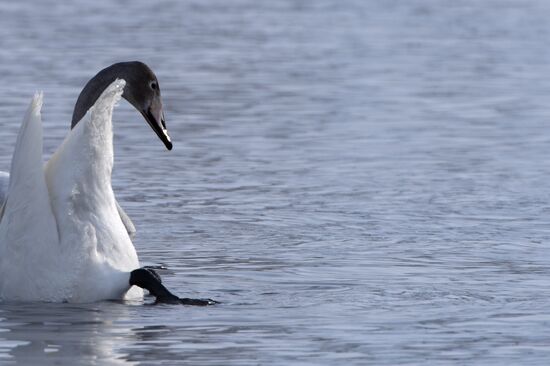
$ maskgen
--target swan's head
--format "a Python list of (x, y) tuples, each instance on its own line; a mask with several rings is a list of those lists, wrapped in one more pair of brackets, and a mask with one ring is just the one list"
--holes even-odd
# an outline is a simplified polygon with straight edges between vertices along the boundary
[(126, 85), (122, 96), (138, 110), (165, 145), (168, 150), (172, 150), (172, 143), (166, 127), (162, 105), (161, 95), (159, 83), (156, 76), (150, 68), (142, 62), (136, 61), (124, 63), (127, 69), (123, 77), (126, 81)]

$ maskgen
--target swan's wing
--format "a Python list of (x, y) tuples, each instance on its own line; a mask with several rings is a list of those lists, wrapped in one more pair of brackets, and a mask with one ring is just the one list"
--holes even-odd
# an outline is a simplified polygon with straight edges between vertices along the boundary
[(12, 240), (22, 236), (29, 238), (33, 235), (19, 235), (23, 233), (38, 233), (46, 229), (45, 235), (50, 234), (56, 238), (58, 237), (55, 221), (50, 205), (49, 196), (44, 175), (42, 155), (42, 128), (40, 112), (42, 104), (42, 93), (34, 96), (27, 111), (18, 135), (13, 155), (9, 177), (5, 176), (1, 179), (9, 179), (8, 190), (8, 195), (3, 208), (3, 218), (0, 227), (0, 240), (5, 240), (7, 235)]
[[(42, 104), (42, 94), (36, 94), (32, 100), (18, 134), (11, 165), (8, 192), (8, 196), (3, 208), (3, 215), (0, 225), (0, 295), (4, 298), (16, 299), (23, 298), (29, 299), (40, 298), (46, 299), (56, 294), (45, 294), (42, 288), (46, 277), (51, 280), (52, 276), (47, 276), (56, 266), (57, 251), (59, 239), (56, 221), (51, 208), (48, 190), (45, 179), (42, 156), (42, 127), (40, 115), (40, 111)], [(32, 280), (27, 277), (31, 274), (36, 277)]]
[[(10, 178), (10, 174), (7, 172), (0, 171), (0, 221), (2, 220), (4, 209), (4, 204), (7, 197)], [(128, 233), (131, 237), (135, 234), (136, 230), (134, 225), (132, 221), (116, 200), (117, 210), (126, 229)], [(42, 143), (42, 139), (40, 136), (40, 143)], [(41, 130), (39, 135), (42, 135)]]
[[(94, 229), (99, 228), (93, 236), (99, 237), (105, 233), (124, 232), (123, 236), (127, 237), (135, 231), (134, 225), (117, 203), (112, 189), (111, 180), (113, 161), (112, 128), (111, 116), (114, 105), (120, 99), (125, 84), (124, 80), (116, 79), (102, 94), (81, 122), (71, 130), (62, 144), (46, 164), (46, 179), (51, 195), (53, 208), (61, 228), (88, 225)], [(112, 246), (112, 241), (125, 240), (115, 236), (115, 238), (95, 238), (84, 242), (95, 242), (107, 243)], [(63, 243), (65, 243), (67, 236), (63, 230)], [(83, 230), (71, 230), (80, 235)], [(72, 213), (67, 217), (66, 212)]]
[(115, 200), (117, 210), (126, 229), (130, 237), (133, 237), (136, 231), (135, 227), (133, 223), (129, 217), (123, 209), (118, 202), (118, 200)]
[[(0, 222), (3, 216), (4, 206), (5, 201), (7, 197), (9, 181), (9, 173), (0, 171)], [(126, 229), (128, 233), (131, 237), (135, 235), (136, 231), (135, 226), (132, 221), (124, 210), (116, 200), (117, 210)]]

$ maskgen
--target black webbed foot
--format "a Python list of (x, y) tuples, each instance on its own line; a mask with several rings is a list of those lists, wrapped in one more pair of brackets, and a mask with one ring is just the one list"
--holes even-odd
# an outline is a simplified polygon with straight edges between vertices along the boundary
[(177, 304), (197, 306), (205, 306), (212, 305), (220, 303), (211, 299), (200, 299), (184, 298), (180, 298), (176, 296), (170, 296), (168, 297), (158, 297), (155, 302), (157, 304)]
[(185, 305), (204, 306), (219, 304), (220, 302), (210, 299), (199, 299), (183, 298), (179, 298), (180, 303)]
[(200, 306), (214, 305), (219, 302), (209, 299), (200, 299), (180, 298), (169, 291), (162, 283), (160, 276), (152, 268), (141, 268), (131, 272), (129, 283), (148, 290), (156, 299), (155, 303), (178, 304)]
[(162, 283), (162, 280), (160, 276), (153, 268), (149, 267), (145, 267), (141, 268), (146, 270), (158, 280), (158, 282)]

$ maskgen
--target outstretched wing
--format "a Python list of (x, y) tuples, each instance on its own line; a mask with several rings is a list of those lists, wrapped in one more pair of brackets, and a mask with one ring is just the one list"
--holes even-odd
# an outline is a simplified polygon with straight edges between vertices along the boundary
[[(49, 195), (45, 179), (42, 156), (42, 128), (40, 114), (42, 103), (42, 94), (36, 94), (29, 107), (18, 135), (12, 160), (8, 192), (8, 196), (3, 208), (3, 215), (0, 225), (0, 267), (2, 275), (0, 279), (0, 294), (1, 298), (20, 299), (47, 299), (55, 294), (43, 293), (48, 287), (44, 287), (45, 275), (55, 269), (57, 256), (56, 250), (59, 246), (59, 237), (55, 218), (51, 208)], [(28, 279), (30, 273), (37, 278)]]
[(13, 155), (9, 177), (8, 194), (3, 207), (3, 217), (0, 226), (0, 241), (7, 241), (11, 245), (16, 241), (31, 239), (33, 233), (42, 233), (46, 236), (50, 235), (56, 239), (58, 235), (54, 217), (50, 207), (49, 196), (44, 174), (42, 155), (42, 127), (40, 113), (42, 102), (42, 93), (35, 94), (27, 111), (18, 135)]

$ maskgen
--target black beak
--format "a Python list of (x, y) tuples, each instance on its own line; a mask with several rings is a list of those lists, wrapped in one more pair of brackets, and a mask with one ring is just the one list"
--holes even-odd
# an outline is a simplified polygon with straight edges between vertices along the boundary
[(154, 113), (152, 111), (150, 107), (146, 110), (142, 110), (141, 112), (144, 117), (148, 123), (157, 135), (162, 141), (165, 145), (168, 150), (171, 150), (173, 146), (170, 137), (166, 128), (164, 117), (162, 110), (160, 111), (159, 116), (160, 118), (155, 117)]

